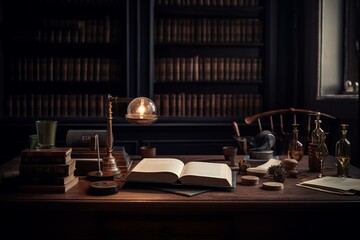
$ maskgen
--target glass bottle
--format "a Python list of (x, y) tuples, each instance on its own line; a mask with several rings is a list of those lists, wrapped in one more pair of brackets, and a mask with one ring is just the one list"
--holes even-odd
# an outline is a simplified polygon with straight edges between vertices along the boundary
[(341, 124), (341, 139), (336, 143), (335, 148), (335, 156), (337, 160), (337, 175), (340, 177), (348, 177), (349, 175), (349, 166), (351, 158), (351, 144), (347, 138), (347, 130), (348, 124)]
[(328, 155), (328, 149), (326, 145), (325, 140), (326, 138), (325, 133), (323, 133), (320, 138), (320, 142), (317, 148), (316, 155), (320, 162), (320, 173), (318, 177), (320, 177), (320, 178), (325, 176), (324, 172), (325, 160)]
[(304, 155), (304, 151), (303, 144), (299, 141), (298, 136), (298, 128), (299, 124), (293, 124), (293, 139), (290, 143), (288, 154), (289, 158), (295, 159), (298, 162), (300, 162)]
[(315, 127), (311, 134), (311, 143), (314, 144), (320, 144), (322, 139), (324, 132), (321, 127), (320, 113), (318, 111), (316, 114), (315, 125)]
[(309, 143), (308, 150), (308, 159), (309, 171), (312, 172), (320, 172), (321, 168), (321, 163), (317, 153), (318, 152), (318, 148), (324, 135), (324, 132), (321, 127), (320, 112), (318, 112), (314, 115), (316, 116), (315, 123), (315, 127), (311, 133), (311, 142)]

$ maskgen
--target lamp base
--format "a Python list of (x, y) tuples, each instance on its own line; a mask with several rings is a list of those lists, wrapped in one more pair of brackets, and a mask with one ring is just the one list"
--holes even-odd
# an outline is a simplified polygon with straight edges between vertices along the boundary
[(117, 193), (120, 189), (119, 185), (120, 184), (115, 181), (97, 181), (89, 184), (89, 194), (96, 195), (108, 195)]
[(104, 173), (111, 173), (115, 175), (120, 173), (120, 171), (118, 167), (115, 159), (110, 152), (107, 157), (103, 158), (102, 167), (103, 174)]

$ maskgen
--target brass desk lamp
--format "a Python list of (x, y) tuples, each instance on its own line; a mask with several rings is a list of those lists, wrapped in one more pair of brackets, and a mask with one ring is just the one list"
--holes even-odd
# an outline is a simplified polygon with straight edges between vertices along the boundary
[[(157, 109), (155, 103), (151, 99), (144, 97), (139, 97), (132, 100), (129, 104), (127, 108), (127, 113), (125, 119), (129, 122), (138, 125), (150, 125), (158, 119), (157, 114)], [(107, 145), (106, 149), (107, 153), (105, 158), (103, 158), (103, 167), (102, 172), (116, 174), (121, 173), (117, 166), (115, 157), (112, 155), (113, 147), (113, 143), (112, 120), (113, 119), (112, 112), (112, 103), (129, 102), (131, 99), (115, 97), (108, 94), (106, 97), (106, 107), (107, 129)]]

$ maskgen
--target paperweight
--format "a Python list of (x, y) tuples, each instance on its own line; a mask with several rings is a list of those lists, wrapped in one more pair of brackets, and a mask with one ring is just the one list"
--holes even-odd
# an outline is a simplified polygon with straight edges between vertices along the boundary
[(119, 183), (118, 183), (115, 181), (98, 181), (90, 183), (89, 190), (89, 194), (96, 195), (108, 195), (116, 193), (119, 191)]

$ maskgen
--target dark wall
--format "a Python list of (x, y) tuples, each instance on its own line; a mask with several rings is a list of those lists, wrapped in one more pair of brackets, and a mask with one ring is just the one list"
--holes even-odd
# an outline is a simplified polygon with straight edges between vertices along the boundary
[(295, 22), (294, 15), (296, 14), (294, 10), (294, 1), (279, 0), (278, 3), (277, 17), (276, 15), (275, 17), (278, 24), (278, 39), (277, 43), (278, 55), (278, 63), (277, 67), (278, 79), (277, 87), (278, 91), (276, 104), (277, 104), (276, 108), (302, 107), (302, 103), (297, 100), (296, 96), (298, 95), (294, 91), (294, 86), (296, 86), (297, 76), (295, 71), (297, 67), (296, 50), (296, 46), (294, 28)]

